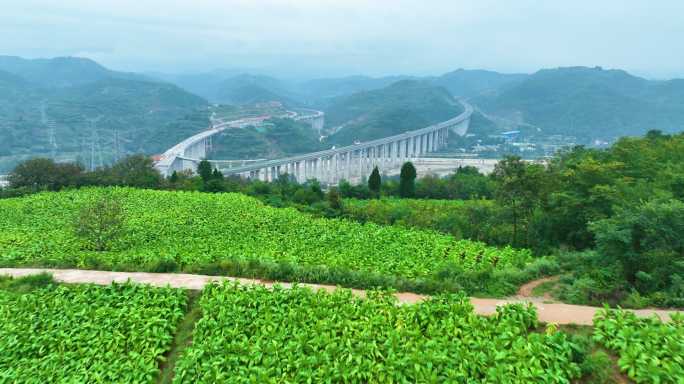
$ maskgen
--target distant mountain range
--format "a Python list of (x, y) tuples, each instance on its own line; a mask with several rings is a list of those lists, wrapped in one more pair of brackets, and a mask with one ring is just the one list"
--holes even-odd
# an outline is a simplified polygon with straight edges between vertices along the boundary
[[(452, 97), (467, 99), (478, 111), (471, 128), (477, 134), (488, 135), (507, 129), (520, 129), (530, 136), (566, 135), (576, 137), (579, 143), (590, 143), (596, 140), (609, 141), (623, 135), (641, 135), (652, 129), (673, 132), (684, 130), (684, 80), (654, 81), (633, 76), (624, 71), (582, 67), (545, 69), (532, 74), (504, 74), (490, 71), (461, 69), (438, 76), (425, 77), (405, 76), (372, 77), (360, 76), (293, 81), (237, 70), (219, 70), (203, 74), (174, 75), (149, 73), (141, 74), (112, 71), (89, 59), (63, 58), (29, 60), (10, 56), (0, 56), (0, 173), (5, 172), (19, 160), (32, 156), (53, 156), (60, 160), (78, 160), (88, 165), (104, 164), (132, 152), (159, 153), (180, 140), (207, 127), (209, 103), (246, 104), (277, 100), (289, 108), (306, 107), (324, 110), (326, 114), (326, 145), (345, 145), (357, 140), (368, 140), (421, 127), (459, 114), (460, 106)], [(276, 134), (267, 137), (263, 132), (256, 136), (262, 142), (269, 141), (267, 153), (291, 153), (296, 150), (278, 147)], [(319, 145), (307, 137), (301, 141), (318, 150)], [(299, 128), (286, 127), (293, 132), (303, 133)]]
[(207, 103), (203, 98), (189, 93), (174, 85), (153, 80), (145, 76), (111, 71), (90, 60), (71, 58), (61, 58), (49, 60), (27, 60), (14, 57), (0, 57), (0, 172), (5, 172), (22, 159), (35, 156), (54, 157), (59, 160), (80, 161), (86, 165), (103, 165), (127, 154), (141, 152), (153, 154), (160, 152), (186, 137), (209, 126)]
[(37, 86), (48, 87), (66, 87), (91, 83), (100, 80), (112, 78), (145, 81), (150, 81), (151, 78), (140, 74), (112, 71), (89, 59), (69, 57), (62, 57), (50, 59), (35, 59), (29, 60), (13, 56), (0, 56), (0, 70), (17, 76)]
[(455, 97), (468, 99), (487, 116), (494, 118), (497, 124), (508, 129), (521, 128), (526, 134), (575, 136), (580, 143), (590, 143), (596, 140), (609, 141), (624, 135), (640, 135), (652, 129), (674, 132), (684, 129), (684, 80), (654, 81), (634, 76), (620, 70), (605, 70), (600, 68), (571, 67), (541, 70), (533, 74), (504, 74), (492, 71), (460, 69), (440, 76), (427, 77), (397, 76), (380, 77), (354, 76), (293, 82), (262, 75), (258, 76), (225, 72), (217, 77), (212, 94), (201, 94), (212, 102), (247, 103), (269, 99), (279, 100), (290, 106), (307, 106), (333, 112), (330, 124), (336, 125), (334, 114), (345, 96), (382, 89), (399, 81), (414, 80), (445, 89)]
[(334, 98), (365, 91), (370, 91), (386, 87), (394, 83), (405, 80), (418, 80), (447, 89), (454, 96), (467, 98), (494, 93), (506, 86), (519, 83), (529, 75), (519, 74), (503, 74), (490, 71), (460, 69), (437, 77), (395, 76), (373, 77), (360, 75), (335, 78), (322, 78), (303, 81), (288, 81), (265, 75), (256, 75), (228, 70), (216, 71), (199, 75), (156, 75), (158, 79), (171, 82), (203, 97), (212, 102), (241, 104), (264, 101), (268, 98), (275, 99), (294, 105), (305, 105), (322, 108), (329, 104)]
[(582, 142), (589, 142), (595, 139), (608, 140), (627, 135), (641, 135), (652, 129), (673, 132), (684, 130), (684, 80), (652, 81), (633, 76), (624, 71), (582, 67), (564, 68), (541, 70), (492, 94), (477, 97), (472, 101), (486, 112), (506, 119), (538, 127), (539, 133), (547, 135), (560, 134), (576, 136)]
[(471, 98), (479, 96), (496, 94), (502, 90), (520, 83), (526, 79), (529, 75), (523, 74), (504, 74), (492, 71), (478, 70), (469, 70), (459, 69), (437, 77), (428, 78), (427, 80), (436, 85), (441, 86), (448, 90), (454, 97)]

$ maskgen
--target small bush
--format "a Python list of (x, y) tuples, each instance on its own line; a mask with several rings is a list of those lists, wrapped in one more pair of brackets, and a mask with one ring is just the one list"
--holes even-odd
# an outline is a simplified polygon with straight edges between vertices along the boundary
[(51, 274), (47, 273), (39, 273), (41, 274), (30, 275), (18, 278), (6, 277), (0, 277), (0, 287), (18, 293), (25, 293), (37, 289), (46, 287), (51, 285), (56, 284)]
[(179, 266), (177, 262), (173, 259), (162, 259), (152, 264), (148, 269), (152, 272), (162, 273), (166, 273), (175, 272), (179, 270)]
[(651, 305), (651, 300), (647, 297), (642, 295), (637, 291), (632, 291), (621, 303), (623, 307), (628, 308), (638, 309), (645, 308)]
[(616, 382), (613, 376), (613, 362), (607, 353), (599, 350), (587, 355), (583, 362), (580, 364), (580, 368), (583, 374), (584, 382), (588, 384), (608, 384)]
[(114, 242), (122, 235), (124, 228), (124, 212), (120, 201), (111, 196), (104, 196), (93, 203), (85, 206), (81, 209), (74, 225), (76, 235), (86, 241), (88, 248), (100, 252), (110, 250)]

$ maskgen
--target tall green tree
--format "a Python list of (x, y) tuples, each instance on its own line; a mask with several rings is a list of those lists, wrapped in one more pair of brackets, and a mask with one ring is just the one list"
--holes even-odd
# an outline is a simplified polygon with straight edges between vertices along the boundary
[(613, 212), (613, 207), (623, 199), (619, 195), (617, 183), (624, 164), (609, 158), (609, 153), (596, 150), (578, 147), (553, 159), (549, 166), (548, 177), (551, 191), (545, 211), (552, 226), (551, 235), (556, 243), (568, 245), (576, 249), (584, 249), (591, 248), (594, 244), (594, 237), (588, 227), (588, 223), (610, 217)]
[(509, 156), (497, 163), (491, 177), (497, 182), (498, 186), (496, 193), (496, 198), (499, 203), (510, 210), (513, 229), (512, 239), (511, 243), (515, 246), (521, 245), (520, 237), (521, 227), (526, 230), (530, 218), (535, 208), (542, 203), (542, 198), (546, 192), (545, 183), (544, 167), (540, 165), (527, 163), (517, 156)]
[(217, 168), (215, 168), (212, 173), (212, 177), (211, 178), (215, 180), (220, 180), (220, 181), (224, 180), (224, 176), (221, 171)]
[(495, 186), (493, 181), (484, 175), (475, 167), (468, 166), (457, 168), (455, 173), (448, 178), (448, 182), (449, 198), (456, 199), (462, 199), (493, 198)]
[(205, 183), (212, 179), (213, 171), (212, 167), (210, 162), (206, 160), (202, 160), (198, 165), (197, 172), (198, 174), (202, 179)]
[(139, 188), (145, 188), (156, 189), (161, 187), (162, 181), (162, 177), (158, 170), (154, 168), (153, 162), (151, 158), (141, 154), (137, 154), (126, 157), (117, 162), (108, 170), (103, 171), (110, 174), (109, 180), (105, 179), (106, 183), (111, 184), (129, 186)]
[(415, 196), (415, 181), (417, 174), (416, 170), (414, 166), (411, 162), (405, 162), (402, 166), (400, 173), (400, 177), (399, 192), (400, 196), (404, 198), (411, 198)]
[(368, 179), (368, 187), (371, 192), (374, 196), (375, 197), (379, 197), (382, 182), (378, 167), (376, 166), (375, 166)]
[(169, 179), (169, 182), (174, 184), (178, 182), (179, 178), (177, 171), (174, 170), (172, 174)]
[(82, 166), (72, 163), (55, 163), (52, 159), (42, 158), (35, 158), (23, 162), (17, 165), (9, 177), (10, 186), (14, 188), (28, 187), (40, 190), (45, 189), (54, 191), (58, 191), (64, 187), (81, 185), (83, 181), (83, 174), (84, 170)]
[(74, 224), (74, 229), (77, 236), (81, 238), (86, 242), (88, 247), (96, 251), (105, 251), (110, 250), (114, 242), (120, 237), (124, 230), (124, 210), (121, 202), (112, 196), (106, 195), (94, 202), (81, 208), (78, 216)]
[[(648, 293), (658, 290), (666, 290), (671, 283), (675, 281), (674, 277), (684, 278), (684, 207), (684, 202), (674, 199), (659, 201), (652, 201), (633, 206), (622, 208), (612, 217), (592, 223), (590, 228), (596, 237), (597, 248), (607, 264), (616, 262), (620, 264), (625, 280), (642, 293)], [(684, 289), (684, 285), (676, 289)], [(681, 300), (684, 304), (684, 295)]]

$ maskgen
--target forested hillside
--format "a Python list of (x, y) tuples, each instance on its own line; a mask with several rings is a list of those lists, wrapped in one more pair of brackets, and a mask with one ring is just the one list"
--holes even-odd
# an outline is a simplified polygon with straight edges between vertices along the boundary
[(462, 112), (463, 108), (445, 89), (431, 85), (425, 82), (404, 80), (378, 90), (361, 92), (335, 99), (326, 110), (326, 129), (333, 131), (332, 135), (328, 138), (330, 143), (338, 145), (347, 145), (357, 141), (367, 141), (425, 127), (431, 124), (449, 119), (456, 116)]
[(279, 101), (288, 106), (294, 106), (298, 104), (297, 97), (285, 82), (268, 76), (261, 76), (242, 74), (224, 80), (217, 84), (214, 101), (229, 104), (248, 104), (272, 101)]
[(484, 95), (498, 94), (501, 90), (519, 83), (529, 76), (525, 74), (505, 74), (492, 71), (459, 69), (431, 79), (431, 83), (446, 88), (453, 96), (469, 98)]
[(9, 171), (19, 160), (37, 156), (52, 157), (58, 160), (80, 161), (87, 166), (103, 165), (131, 153), (139, 152), (151, 154), (160, 152), (182, 139), (209, 126), (206, 101), (171, 84), (148, 81), (142, 77), (110, 71), (89, 60), (75, 59), (58, 59), (33, 61), (9, 58), (1, 58), (0, 67), (9, 70), (0, 72), (0, 172)]
[(216, 159), (243, 159), (274, 158), (317, 151), (325, 149), (325, 145), (318, 140), (317, 133), (311, 129), (309, 124), (288, 119), (274, 118), (269, 120), (261, 127), (250, 127), (225, 130), (213, 139), (213, 150), (210, 156)]
[(383, 88), (392, 84), (398, 81), (409, 79), (409, 76), (397, 76), (373, 77), (359, 75), (337, 78), (323, 78), (311, 80), (298, 84), (298, 90), (310, 100), (320, 105), (325, 105), (336, 97), (353, 94), (359, 92)]
[(538, 127), (541, 133), (549, 135), (558, 134), (572, 135), (586, 143), (596, 140), (612, 140), (620, 136), (645, 134), (649, 129), (657, 129), (667, 132), (678, 132), (684, 128), (684, 84), (684, 80), (651, 81), (631, 75), (621, 70), (604, 70), (600, 68), (573, 67), (542, 70), (513, 86), (503, 88), (500, 93), (476, 98), (475, 103), (489, 113)]

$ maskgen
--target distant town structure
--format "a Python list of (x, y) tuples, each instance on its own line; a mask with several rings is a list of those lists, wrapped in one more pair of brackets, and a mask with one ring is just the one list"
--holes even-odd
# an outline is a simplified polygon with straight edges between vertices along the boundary
[(501, 133), (501, 135), (507, 143), (508, 142), (512, 142), (516, 140), (520, 134), (520, 131), (518, 130), (512, 130), (514, 131), (509, 131)]

